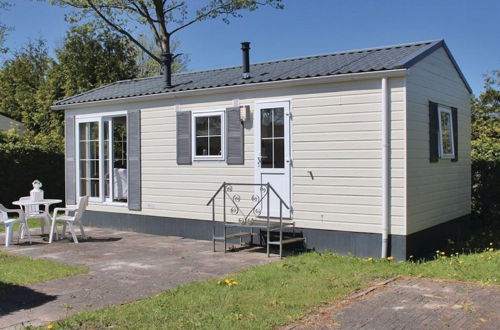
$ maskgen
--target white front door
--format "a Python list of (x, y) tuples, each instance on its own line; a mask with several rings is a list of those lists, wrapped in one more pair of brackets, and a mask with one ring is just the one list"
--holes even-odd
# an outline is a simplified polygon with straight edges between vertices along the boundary
[[(290, 138), (290, 106), (289, 102), (271, 102), (267, 103), (257, 103), (255, 109), (254, 117), (255, 129), (255, 153), (256, 183), (266, 184), (270, 183), (287, 205), (291, 207), (291, 164), (292, 166), (290, 151), (291, 147)], [(280, 203), (278, 198), (271, 191), (270, 196), (270, 216), (275, 217), (279, 217), (280, 211)], [(264, 197), (261, 216), (267, 216), (267, 200), (259, 190), (257, 190), (259, 196)], [(283, 217), (290, 218), (290, 211), (283, 206)]]

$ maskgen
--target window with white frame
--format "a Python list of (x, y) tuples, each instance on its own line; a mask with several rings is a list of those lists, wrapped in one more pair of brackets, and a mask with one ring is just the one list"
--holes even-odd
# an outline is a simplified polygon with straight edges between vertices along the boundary
[(193, 140), (193, 160), (224, 160), (224, 142), (225, 138), (224, 133), (224, 112), (220, 111), (215, 112), (202, 112), (193, 114)]
[(127, 157), (127, 133), (126, 129), (127, 117), (123, 115), (113, 116), (87, 118), (77, 118), (77, 127), (76, 125), (78, 139), (77, 150), (78, 159), (77, 168), (77, 191), (79, 196), (83, 196), (88, 195), (93, 202), (127, 202), (128, 196)]
[(454, 158), (455, 154), (453, 130), (453, 118), (451, 109), (440, 105), (438, 108), (439, 138), (439, 154), (440, 158)]

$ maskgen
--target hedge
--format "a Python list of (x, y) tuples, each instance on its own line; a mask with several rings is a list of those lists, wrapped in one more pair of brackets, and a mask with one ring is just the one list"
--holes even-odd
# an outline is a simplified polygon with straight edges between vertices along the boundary
[(18, 143), (13, 144), (9, 143), (0, 143), (0, 203), (9, 208), (14, 207), (11, 203), (23, 196), (29, 196), (30, 191), (33, 189), (32, 182), (36, 179), (42, 181), (45, 198), (64, 199), (64, 155), (60, 150), (42, 145), (34, 145)]

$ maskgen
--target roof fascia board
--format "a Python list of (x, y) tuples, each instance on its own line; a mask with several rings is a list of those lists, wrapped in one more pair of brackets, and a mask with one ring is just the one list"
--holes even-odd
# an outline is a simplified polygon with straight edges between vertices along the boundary
[(209, 88), (194, 90), (162, 93), (105, 100), (93, 101), (80, 103), (50, 106), (52, 110), (60, 110), (85, 108), (104, 105), (102, 106), (124, 103), (131, 103), (145, 101), (152, 101), (160, 99), (176, 99), (194, 96), (198, 96), (247, 91), (251, 91), (268, 88), (276, 88), (291, 87), (303, 85), (322, 84), (334, 82), (338, 82), (386, 77), (399, 77), (406, 76), (407, 71), (406, 67), (401, 69), (380, 71), (343, 74), (327, 76), (293, 79), (287, 80), (257, 83), (229, 86)]
[(456, 70), (466, 87), (470, 94), (473, 94), (472, 88), (470, 86), (464, 75), (455, 59), (454, 58), (451, 52), (444, 41), (443, 42), (443, 47), (445, 51), (450, 59)]
[(459, 75), (469, 93), (472, 94), (473, 92), (463, 73), (452, 55), (444, 40), (437, 40), (421, 50), (417, 55), (413, 54), (402, 60), (395, 66), (408, 69), (415, 64), (432, 53), (438, 49), (442, 47), (451, 61), (455, 69)]

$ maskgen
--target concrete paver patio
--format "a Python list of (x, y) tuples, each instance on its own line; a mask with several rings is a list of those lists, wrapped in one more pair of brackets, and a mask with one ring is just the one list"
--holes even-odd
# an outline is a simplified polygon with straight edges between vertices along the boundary
[(356, 294), (340, 303), (324, 307), (294, 323), (284, 327), (280, 330), (317, 329), (378, 329), (382, 330), (393, 329), (492, 329), (499, 329), (500, 321), (500, 287), (494, 285), (486, 286), (469, 282), (445, 280), (437, 280), (421, 278), (398, 279), (385, 285), (380, 285), (366, 291), (367, 295)]
[[(269, 262), (278, 258), (267, 258), (264, 253), (241, 252), (235, 253), (212, 252), (212, 242), (202, 241), (170, 236), (160, 236), (93, 228), (86, 228), (90, 239), (77, 245), (65, 239), (48, 245), (40, 236), (35, 236), (33, 245), (15, 245), (1, 250), (18, 255), (40, 258), (88, 268), (89, 273), (21, 287), (12, 287), (1, 293), (9, 299), (0, 299), (0, 328), (21, 328), (28, 325), (39, 326), (83, 310), (93, 310), (141, 299), (171, 288), (193, 281), (219, 277), (251, 266)], [(0, 243), (5, 238), (0, 234)]]

